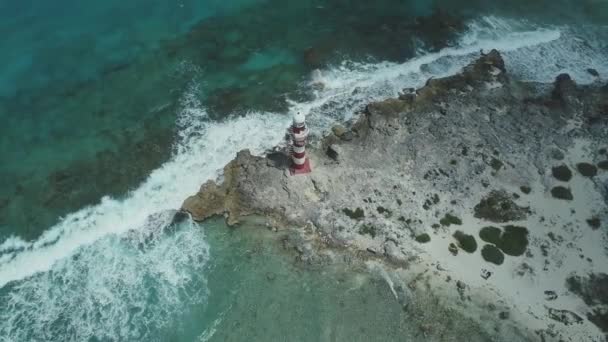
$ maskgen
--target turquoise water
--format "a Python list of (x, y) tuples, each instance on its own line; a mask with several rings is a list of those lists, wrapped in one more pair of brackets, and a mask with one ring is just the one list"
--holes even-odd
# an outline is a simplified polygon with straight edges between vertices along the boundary
[(316, 135), (345, 120), (369, 101), (396, 95), (402, 88), (421, 86), (428, 78), (451, 75), (475, 58), (480, 49), (500, 48), (514, 78), (548, 83), (560, 72), (569, 72), (580, 84), (594, 81), (587, 68), (608, 76), (608, 4), (598, 1), (517, 1), (502, 5), (487, 1), (307, 1), (110, 1), (90, 3), (64, 0), (45, 3), (38, 1), (0, 1), (0, 49), (4, 57), (0, 70), (0, 256), (0, 340), (202, 340), (358, 340), (416, 340), (418, 331), (410, 313), (401, 310), (385, 283), (361, 269), (300, 270), (279, 247), (265, 246), (268, 237), (227, 230), (218, 221), (199, 226), (187, 225), (161, 233), (176, 208), (205, 181), (220, 176), (221, 168), (240, 150), (248, 147), (258, 154), (278, 143), (293, 111), (304, 111)]
[[(54, 271), (36, 275), (25, 282), (7, 286), (0, 293), (0, 303), (11, 308), (0, 315), (4, 322), (0, 331), (11, 340), (81, 340), (98, 341), (115, 340), (174, 341), (371, 341), (424, 341), (428, 338), (420, 329), (421, 325), (441, 321), (445, 322), (444, 327), (435, 327), (434, 339), (441, 335), (444, 340), (460, 340), (464, 335), (470, 341), (487, 341), (489, 336), (478, 324), (453, 312), (441, 309), (436, 298), (395, 297), (387, 281), (378, 273), (367, 272), (365, 266), (346, 255), (337, 254), (333, 263), (308, 264), (294, 261), (298, 256), (293, 249), (286, 249), (283, 242), (289, 233), (283, 231), (276, 233), (251, 223), (235, 228), (227, 228), (222, 221), (213, 220), (202, 225), (186, 222), (165, 227), (163, 231), (132, 232), (122, 237), (110, 236), (76, 252), (55, 266)], [(393, 285), (402, 295), (405, 285), (400, 283)], [(36, 310), (29, 308), (32, 302), (40, 303)], [(428, 309), (428, 301), (433, 301), (433, 310)]]

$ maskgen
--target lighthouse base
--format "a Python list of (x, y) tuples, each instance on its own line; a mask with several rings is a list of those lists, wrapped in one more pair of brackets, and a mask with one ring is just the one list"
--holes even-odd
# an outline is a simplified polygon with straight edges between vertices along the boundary
[(293, 176), (297, 175), (310, 173), (312, 171), (310, 163), (310, 159), (306, 158), (304, 164), (299, 168), (295, 168), (295, 165), (292, 163), (289, 169), (290, 175)]

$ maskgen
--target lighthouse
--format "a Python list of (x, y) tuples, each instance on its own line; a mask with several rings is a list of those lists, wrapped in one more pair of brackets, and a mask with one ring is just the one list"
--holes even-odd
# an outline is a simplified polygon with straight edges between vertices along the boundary
[(289, 129), (289, 133), (291, 137), (291, 159), (290, 174), (294, 175), (310, 173), (311, 171), (310, 160), (306, 157), (305, 148), (309, 132), (309, 131), (305, 123), (305, 115), (300, 112), (296, 112), (293, 117), (293, 121), (292, 125)]

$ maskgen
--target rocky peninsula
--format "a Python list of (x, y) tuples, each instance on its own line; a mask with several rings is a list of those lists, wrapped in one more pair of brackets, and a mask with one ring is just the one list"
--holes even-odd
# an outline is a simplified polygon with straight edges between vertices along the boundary
[[(198, 192), (184, 201), (182, 209), (198, 221), (223, 214), (231, 225), (253, 215), (264, 217), (269, 227), (278, 230), (290, 228), (298, 234), (285, 243), (297, 249), (300, 261), (311, 264), (329, 262), (338, 250), (382, 268), (398, 301), (434, 292), (454, 300), (441, 304), (480, 320), (493, 316), (505, 326), (495, 327), (508, 342), (512, 333), (524, 340), (553, 341), (604, 341), (608, 335), (608, 102), (608, 87), (599, 76), (593, 85), (580, 86), (566, 74), (558, 75), (553, 85), (529, 83), (510, 78), (500, 53), (494, 50), (464, 68), (460, 74), (440, 79), (430, 79), (421, 89), (405, 89), (399, 97), (369, 104), (349, 122), (334, 127), (331, 133), (312, 142), (307, 150), (314, 171), (309, 175), (289, 176), (287, 148), (280, 146), (260, 157), (243, 150), (224, 169), (223, 178), (203, 184)], [(440, 328), (431, 320), (420, 322), (420, 329), (432, 340), (441, 340)], [(402, 288), (391, 283), (398, 278), (408, 285)]]

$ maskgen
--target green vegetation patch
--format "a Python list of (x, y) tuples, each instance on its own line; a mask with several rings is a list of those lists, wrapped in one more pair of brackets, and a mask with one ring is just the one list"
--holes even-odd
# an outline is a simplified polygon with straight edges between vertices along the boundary
[(426, 243), (430, 242), (431, 239), (429, 235), (430, 234), (424, 233), (415, 237), (415, 240), (420, 243)]
[(490, 165), (492, 168), (493, 169), (496, 171), (500, 170), (503, 166), (504, 164), (503, 162), (493, 157), (491, 160)]
[(599, 218), (597, 217), (593, 217), (591, 218), (586, 220), (586, 221), (590, 227), (594, 230), (596, 230), (600, 228), (601, 222)]
[(593, 177), (597, 175), (597, 167), (594, 165), (589, 163), (583, 162), (584, 163), (579, 163), (576, 165), (578, 170), (583, 176), (588, 177)]
[(492, 245), (487, 244), (481, 249), (481, 253), (483, 258), (486, 262), (494, 263), (493, 264), (499, 265), (503, 264), (504, 260), (504, 254), (496, 247)]
[(520, 189), (522, 193), (526, 194), (526, 195), (531, 193), (531, 188), (528, 186), (521, 186)]
[(500, 237), (502, 232), (500, 228), (491, 226), (487, 226), (489, 227), (484, 227), (480, 230), (479, 237), (484, 241), (491, 244), (498, 245), (500, 242)]
[(564, 165), (558, 165), (560, 166), (553, 167), (552, 170), (552, 174), (554, 178), (561, 181), (566, 182), (570, 181), (572, 177), (572, 173), (568, 166)]
[(377, 212), (382, 215), (389, 217), (393, 214), (392, 213), (390, 210), (385, 208), (381, 206), (378, 206), (377, 208)]
[(454, 225), (462, 225), (462, 220), (459, 218), (455, 216), (450, 214), (451, 213), (446, 213), (442, 219), (440, 220), (440, 224), (444, 226), (448, 226), (448, 227), (453, 224)]
[(474, 237), (471, 235), (466, 234), (461, 231), (456, 231), (453, 235), (453, 236), (457, 241), (460, 248), (469, 253), (474, 253), (477, 249), (477, 243)]
[(489, 226), (481, 229), (479, 235), (483, 241), (493, 244), (505, 254), (512, 256), (520, 256), (524, 254), (529, 243), (528, 238), (528, 232), (527, 228), (518, 226), (508, 225), (502, 231), (500, 228)]
[(562, 186), (557, 186), (553, 188), (552, 187), (551, 192), (552, 196), (555, 198), (563, 200), (573, 200), (573, 196), (570, 189)]
[(505, 254), (513, 256), (519, 256), (524, 254), (527, 248), (528, 244), (528, 230), (524, 227), (510, 225), (505, 227), (501, 238), (500, 244), (497, 245)]
[(345, 208), (342, 210), (344, 214), (345, 214), (352, 219), (357, 220), (359, 220), (365, 217), (365, 215), (363, 209), (359, 208), (356, 208), (354, 211), (348, 208)]
[(375, 239), (376, 235), (376, 227), (371, 225), (362, 225), (359, 230), (359, 234), (364, 235), (368, 235)]

